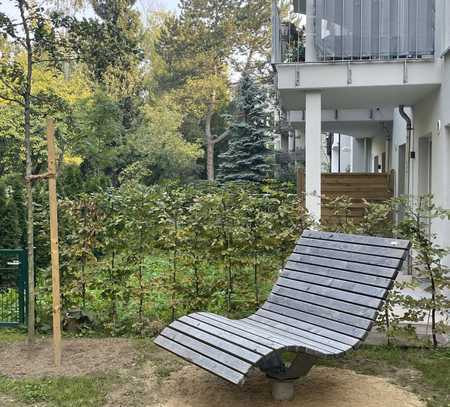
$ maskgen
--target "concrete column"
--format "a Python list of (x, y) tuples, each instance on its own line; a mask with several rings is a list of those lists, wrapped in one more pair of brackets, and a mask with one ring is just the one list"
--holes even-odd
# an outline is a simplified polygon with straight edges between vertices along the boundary
[(316, 91), (306, 93), (305, 151), (306, 157), (305, 176), (306, 207), (313, 218), (318, 222), (321, 217), (321, 138), (321, 93)]
[(314, 27), (315, 17), (314, 0), (306, 0), (306, 19), (305, 42), (305, 62), (317, 62), (317, 54), (315, 48), (315, 44), (314, 40), (315, 36)]
[(289, 132), (289, 136), (288, 151), (290, 152), (294, 152), (295, 150), (295, 133), (292, 131)]

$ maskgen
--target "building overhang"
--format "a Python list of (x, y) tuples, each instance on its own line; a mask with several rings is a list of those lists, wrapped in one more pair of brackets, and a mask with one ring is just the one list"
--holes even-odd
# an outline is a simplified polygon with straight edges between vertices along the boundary
[[(398, 106), (387, 106), (385, 105), (380, 107), (376, 107), (369, 109), (350, 109), (322, 110), (322, 123), (344, 123), (348, 122), (355, 123), (388, 122), (393, 120), (393, 111)], [(304, 111), (295, 111), (287, 111), (287, 120), (292, 123), (300, 123), (305, 121), (305, 115)]]
[[(373, 137), (391, 131), (394, 111), (395, 106), (384, 106), (380, 108), (366, 109), (336, 110), (322, 110), (322, 132), (342, 133), (356, 138), (363, 137)], [(304, 111), (289, 111), (287, 115), (288, 120), (293, 129), (297, 129), (301, 131), (305, 131), (305, 115)]]
[(282, 64), (277, 64), (277, 83), (282, 105), (285, 110), (301, 110), (305, 108), (305, 93), (312, 91), (320, 91), (322, 95), (322, 103), (323, 109), (348, 109), (371, 108), (378, 106), (414, 105), (441, 86), (441, 65), (431, 60), (396, 60), (394, 61), (365, 61), (361, 62)]

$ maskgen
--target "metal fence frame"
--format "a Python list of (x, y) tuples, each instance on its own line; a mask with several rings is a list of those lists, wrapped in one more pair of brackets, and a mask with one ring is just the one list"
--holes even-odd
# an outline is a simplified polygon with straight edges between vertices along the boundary
[(15, 322), (13, 321), (0, 321), (0, 328), (5, 327), (15, 327), (26, 324), (27, 320), (28, 298), (28, 284), (27, 280), (28, 272), (28, 267), (27, 254), (25, 250), (21, 249), (0, 249), (0, 257), (6, 257), (17, 258), (19, 262), (18, 266), (17, 283), (19, 298), (18, 297), (19, 305), (19, 320)]

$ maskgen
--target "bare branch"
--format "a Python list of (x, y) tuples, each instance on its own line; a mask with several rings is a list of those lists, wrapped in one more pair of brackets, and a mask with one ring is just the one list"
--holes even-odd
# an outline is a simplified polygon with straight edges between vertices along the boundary
[(230, 131), (228, 128), (227, 130), (223, 132), (220, 136), (214, 136), (212, 140), (213, 145), (214, 144), (218, 143), (222, 141), (229, 136), (231, 132)]
[(20, 94), (20, 91), (9, 83), (2, 77), (0, 75), (0, 80), (7, 89), (8, 89), (15, 94)]
[(23, 102), (19, 100), (5, 96), (5, 95), (0, 94), (0, 99), (2, 99), (2, 100), (18, 104), (23, 107), (25, 106)]

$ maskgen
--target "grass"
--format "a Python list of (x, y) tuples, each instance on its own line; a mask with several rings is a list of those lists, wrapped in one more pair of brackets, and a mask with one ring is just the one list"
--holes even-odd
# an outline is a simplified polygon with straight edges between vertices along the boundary
[(431, 350), (427, 349), (371, 346), (366, 346), (342, 359), (323, 361), (321, 365), (351, 369), (359, 373), (386, 377), (395, 383), (405, 387), (414, 392), (427, 402), (428, 407), (450, 407), (450, 349)]
[(106, 397), (114, 381), (114, 377), (86, 377), (64, 378), (14, 380), (0, 376), (0, 393), (6, 394), (27, 405), (34, 405), (37, 403), (43, 403), (47, 407), (78, 407), (76, 406), (97, 407), (103, 405)]
[(26, 337), (26, 332), (20, 329), (4, 329), (0, 328), (0, 343), (9, 343), (24, 340)]

